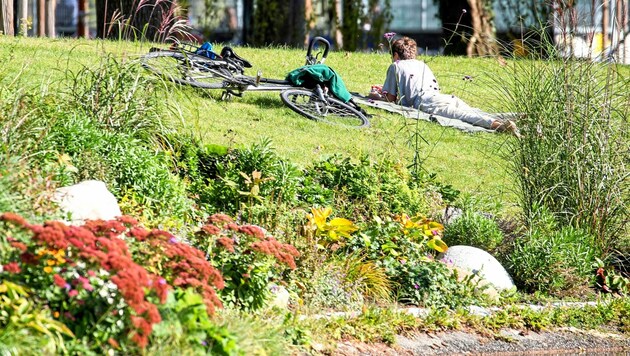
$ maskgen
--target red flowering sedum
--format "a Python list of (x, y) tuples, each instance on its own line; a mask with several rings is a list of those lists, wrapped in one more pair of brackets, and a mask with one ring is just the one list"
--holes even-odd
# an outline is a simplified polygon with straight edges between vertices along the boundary
[(16, 274), (21, 272), (20, 266), (15, 262), (11, 262), (3, 266), (3, 270), (9, 273), (16, 273)]
[[(62, 277), (63, 273), (53, 273), (53, 269), (65, 271), (80, 262), (88, 266), (87, 275), (94, 278), (96, 274), (93, 270), (104, 270), (132, 312), (130, 316), (131, 338), (138, 346), (143, 347), (147, 345), (154, 324), (159, 323), (161, 319), (157, 306), (148, 300), (148, 296), (153, 293), (164, 303), (172, 286), (187, 288), (192, 287), (196, 289), (204, 296), (209, 313), (222, 305), (215, 291), (224, 287), (223, 277), (206, 259), (202, 252), (185, 244), (177, 242), (170, 233), (158, 230), (149, 231), (138, 226), (135, 219), (124, 216), (112, 221), (95, 220), (86, 222), (83, 226), (69, 226), (57, 221), (47, 222), (42, 225), (30, 225), (18, 214), (6, 213), (0, 216), (0, 221), (22, 228), (31, 234), (28, 245), (15, 240), (10, 242), (21, 262), (52, 277), (52, 285), (67, 292), (67, 296), (83, 303), (80, 291), (85, 290), (87, 294), (94, 289), (87, 277), (80, 276), (71, 280), (74, 288)], [(147, 245), (160, 259), (169, 275), (161, 276), (149, 272), (143, 266), (145, 256), (140, 256), (140, 261), (135, 261), (124, 237), (125, 233), (133, 242)], [(17, 273), (21, 271), (19, 264), (15, 261), (2, 266), (5, 273)], [(67, 318), (73, 320), (73, 315), (67, 312)]]
[[(225, 289), (221, 290), (221, 295), (232, 304), (244, 309), (256, 309), (262, 307), (265, 302), (267, 284), (273, 280), (281, 279), (286, 268), (296, 269), (295, 258), (299, 256), (299, 252), (292, 245), (281, 243), (259, 226), (251, 225), (239, 225), (230, 218), (221, 214), (217, 214), (210, 217), (207, 222), (191, 239), (193, 246), (205, 251), (212, 264), (218, 268), (226, 279)], [(186, 280), (186, 275), (181, 274), (175, 281), (175, 285)]]

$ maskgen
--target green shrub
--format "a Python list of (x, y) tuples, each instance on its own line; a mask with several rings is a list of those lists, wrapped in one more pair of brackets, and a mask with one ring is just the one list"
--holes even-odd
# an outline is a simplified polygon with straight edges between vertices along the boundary
[(169, 294), (165, 303), (159, 306), (162, 322), (156, 325), (152, 333), (148, 353), (163, 354), (202, 354), (225, 355), (242, 355), (236, 343), (236, 336), (224, 327), (218, 325), (209, 317), (203, 297), (191, 289), (177, 289)]
[(462, 245), (473, 246), (490, 252), (497, 248), (503, 241), (503, 234), (498, 225), (495, 221), (478, 212), (472, 211), (467, 209), (462, 212), (464, 213), (453, 222), (445, 226), (444, 236), (444, 240), (449, 246), (458, 245)]
[[(600, 253), (594, 238), (588, 232), (568, 226), (559, 227), (551, 221), (536, 223), (539, 227), (529, 232), (523, 237), (515, 241), (512, 250), (507, 257), (506, 265), (518, 287), (529, 292), (538, 291), (552, 295), (584, 294), (592, 284), (595, 278), (593, 265)], [(547, 214), (542, 213), (544, 219)]]
[(185, 159), (184, 168), (181, 172), (192, 180), (192, 193), (199, 196), (199, 203), (209, 212), (222, 212), (230, 214), (241, 213), (243, 221), (261, 223), (265, 214), (276, 214), (284, 204), (294, 205), (297, 201), (298, 188), (301, 178), (301, 174), (296, 166), (278, 156), (268, 139), (263, 139), (260, 143), (241, 149), (227, 151), (218, 146), (190, 147), (181, 151)]
[(413, 215), (427, 211), (430, 204), (435, 203), (440, 204), (441, 202), (431, 202), (426, 192), (437, 189), (426, 182), (420, 182), (413, 180), (408, 170), (398, 163), (387, 161), (375, 162), (364, 156), (356, 162), (347, 157), (333, 155), (327, 159), (316, 163), (306, 169), (304, 183), (300, 196), (302, 201), (310, 205), (334, 206), (341, 216), (352, 216), (359, 220), (370, 218), (374, 216), (389, 216), (405, 212)]
[(171, 163), (166, 152), (157, 150), (130, 134), (101, 129), (99, 124), (85, 117), (78, 116), (58, 121), (51, 129), (46, 139), (48, 145), (67, 154), (70, 158), (70, 162), (76, 169), (76, 173), (68, 173), (72, 183), (87, 179), (103, 180), (107, 185), (109, 190), (119, 199), (133, 200), (137, 207), (141, 207), (142, 211), (133, 211), (134, 215), (156, 222), (165, 217), (175, 217), (183, 221), (191, 220), (193, 202), (188, 199), (184, 183), (171, 172)]
[(56, 208), (55, 204), (51, 202), (50, 198), (53, 189), (55, 185), (52, 181), (52, 175), (37, 169), (37, 167), (30, 167), (18, 157), (10, 157), (0, 154), (0, 213), (5, 212), (14, 212), (29, 218), (32, 221), (39, 221), (57, 217)]

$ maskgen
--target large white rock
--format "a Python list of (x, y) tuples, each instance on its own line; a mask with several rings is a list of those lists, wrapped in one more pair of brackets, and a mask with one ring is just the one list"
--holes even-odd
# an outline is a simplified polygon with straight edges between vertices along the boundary
[(88, 220), (94, 220), (99, 219), (106, 220), (110, 220), (122, 215), (122, 214), (115, 197), (108, 189), (103, 181), (89, 180), (74, 185), (57, 189), (53, 195), (53, 199), (59, 206), (62, 212), (70, 216), (69, 224), (79, 225)]
[(268, 306), (272, 308), (275, 307), (282, 309), (287, 309), (289, 305), (290, 299), (290, 294), (286, 288), (280, 285), (274, 283), (270, 283), (268, 286), (270, 293), (271, 291), (271, 296), (268, 302)]
[(439, 255), (438, 258), (455, 267), (472, 272), (482, 278), (493, 286), (498, 290), (507, 290), (515, 287), (512, 279), (503, 266), (491, 255), (485, 251), (475, 247), (458, 245), (450, 247), (445, 253)]

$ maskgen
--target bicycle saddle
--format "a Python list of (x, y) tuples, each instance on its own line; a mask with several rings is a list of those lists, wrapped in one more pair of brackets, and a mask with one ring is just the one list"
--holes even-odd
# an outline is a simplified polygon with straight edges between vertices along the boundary
[(227, 47), (223, 47), (222, 52), (221, 50), (220, 56), (224, 59), (229, 61), (232, 60), (239, 62), (243, 67), (247, 68), (251, 68), (252, 66), (248, 61), (243, 58), (239, 56), (233, 51), (231, 47), (225, 46)]

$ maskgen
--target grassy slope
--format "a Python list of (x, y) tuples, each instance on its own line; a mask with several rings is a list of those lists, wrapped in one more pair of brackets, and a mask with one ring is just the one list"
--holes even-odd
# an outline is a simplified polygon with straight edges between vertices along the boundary
[[(262, 137), (269, 137), (280, 154), (302, 165), (326, 155), (343, 152), (356, 156), (365, 153), (377, 157), (403, 157), (408, 163), (413, 151), (406, 144), (416, 122), (378, 110), (367, 109), (373, 115), (371, 128), (364, 130), (343, 129), (307, 120), (284, 107), (277, 92), (267, 93), (248, 92), (241, 98), (235, 98), (230, 102), (219, 101), (220, 93), (180, 88), (170, 85), (165, 85), (165, 104), (179, 113), (178, 125), (207, 142), (228, 145), (246, 145), (257, 141)], [(510, 183), (504, 173), (503, 162), (495, 153), (498, 146), (510, 138), (506, 135), (483, 134), (468, 134), (432, 123), (419, 122), (417, 128), (428, 143), (422, 144), (422, 153), (427, 171), (438, 173), (438, 179), (465, 192), (480, 192), (506, 202), (513, 201)], [(42, 82), (58, 83), (67, 68), (76, 68), (80, 65), (96, 65), (104, 54), (109, 53), (132, 60), (149, 50), (149, 44), (72, 40), (60, 40), (0, 37), (0, 60), (11, 54), (8, 72), (28, 79), (36, 87)], [(472, 105), (490, 111), (501, 111), (501, 104), (493, 95), (493, 86), (484, 85), (483, 81), (494, 81), (504, 69), (495, 60), (448, 57), (436, 57), (426, 59), (438, 78), (444, 92), (458, 95)], [(341, 75), (350, 91), (366, 93), (372, 84), (382, 83), (390, 59), (383, 53), (357, 53), (331, 52), (326, 63)], [(289, 71), (304, 64), (305, 51), (281, 48), (258, 49), (245, 47), (236, 49), (237, 53), (251, 61), (255, 66), (246, 73), (253, 75), (260, 69), (265, 77), (282, 78)], [(466, 75), (473, 76), (473, 81), (461, 80)]]

